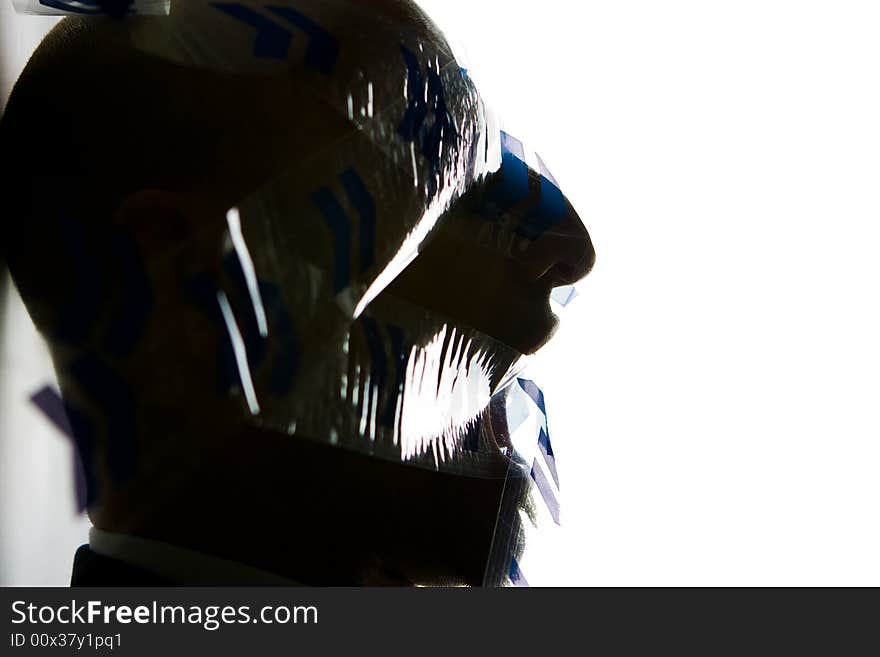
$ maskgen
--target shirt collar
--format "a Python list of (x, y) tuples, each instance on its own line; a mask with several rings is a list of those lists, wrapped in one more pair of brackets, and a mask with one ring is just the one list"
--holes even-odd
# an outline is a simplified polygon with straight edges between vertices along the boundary
[(242, 563), (221, 558), (156, 540), (104, 531), (93, 527), (89, 533), (89, 548), (98, 554), (150, 572), (163, 578), (182, 585), (203, 586), (302, 586), (298, 582)]

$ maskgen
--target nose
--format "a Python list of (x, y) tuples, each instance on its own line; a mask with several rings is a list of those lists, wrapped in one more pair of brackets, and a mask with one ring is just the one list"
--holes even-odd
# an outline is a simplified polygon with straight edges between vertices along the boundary
[(567, 211), (562, 219), (553, 223), (537, 238), (523, 245), (523, 256), (536, 276), (549, 282), (554, 286), (573, 284), (586, 276), (594, 266), (596, 254), (590, 235), (581, 219), (570, 203), (566, 201)]

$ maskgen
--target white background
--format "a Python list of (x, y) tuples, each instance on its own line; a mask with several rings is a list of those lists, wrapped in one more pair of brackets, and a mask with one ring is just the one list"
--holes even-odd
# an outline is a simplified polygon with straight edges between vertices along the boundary
[(880, 183), (880, 6), (875, 2), (690, 1), (513, 2), (422, 0), (422, 4), (453, 37), (464, 42), (482, 88), (507, 119), (512, 132), (537, 148), (585, 220), (597, 248), (597, 264), (572, 307), (544, 370), (549, 420), (560, 464), (568, 549), (558, 581), (589, 585), (880, 585)]
[[(478, 0), (420, 0), (450, 36), (468, 46), (469, 64), (486, 96), (504, 114), (508, 130), (539, 151), (588, 224), (599, 256), (541, 369), (565, 499), (566, 540), (553, 581), (561, 585), (880, 585), (880, 476), (880, 360), (878, 303), (880, 223), (880, 6), (874, 2), (692, 1), (525, 2)], [(28, 536), (45, 536), (9, 513), (6, 501), (0, 525), (4, 558)], [(73, 547), (61, 544), (34, 554), (31, 561), (66, 578)], [(26, 462), (24, 443), (11, 444), (5, 423), (0, 440), (4, 463)], [(42, 495), (71, 506), (69, 481)], [(2, 582), (22, 579), (7, 563), (0, 565)], [(4, 50), (10, 49), (8, 11), (3, 6)], [(17, 372), (3, 367), (6, 390)], [(0, 418), (13, 401), (5, 392)]]
[[(0, 585), (63, 585), (69, 582), (73, 554), (78, 546), (87, 541), (88, 520), (77, 513), (73, 492), (72, 461), (72, 444), (41, 416), (26, 399), (53, 378), (49, 357), (17, 295), (13, 294), (0, 306)], [(0, 102), (4, 105), (15, 79), (44, 32), (54, 24), (55, 19), (18, 16), (8, 0), (0, 0)]]

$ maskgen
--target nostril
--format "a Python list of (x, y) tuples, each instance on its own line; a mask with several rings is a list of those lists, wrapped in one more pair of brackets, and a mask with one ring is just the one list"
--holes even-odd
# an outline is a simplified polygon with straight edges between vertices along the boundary
[(565, 216), (552, 222), (551, 227), (535, 239), (523, 239), (518, 255), (533, 273), (552, 286), (571, 285), (585, 277), (593, 268), (596, 256), (594, 247), (588, 231), (575, 209), (567, 202), (567, 211)]
[(551, 270), (552, 277), (564, 284), (573, 284), (587, 276), (594, 266), (596, 256), (594, 248), (588, 234), (584, 231), (584, 237), (570, 237), (572, 247), (568, 252), (566, 257), (557, 262)]

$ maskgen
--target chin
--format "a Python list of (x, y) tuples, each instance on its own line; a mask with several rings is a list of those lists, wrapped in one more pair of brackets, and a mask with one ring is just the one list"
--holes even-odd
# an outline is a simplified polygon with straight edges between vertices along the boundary
[(536, 337), (531, 344), (524, 349), (522, 353), (528, 355), (536, 352), (552, 339), (558, 328), (559, 324), (558, 318), (551, 314), (551, 316), (548, 320), (547, 325), (542, 331), (541, 335)]

